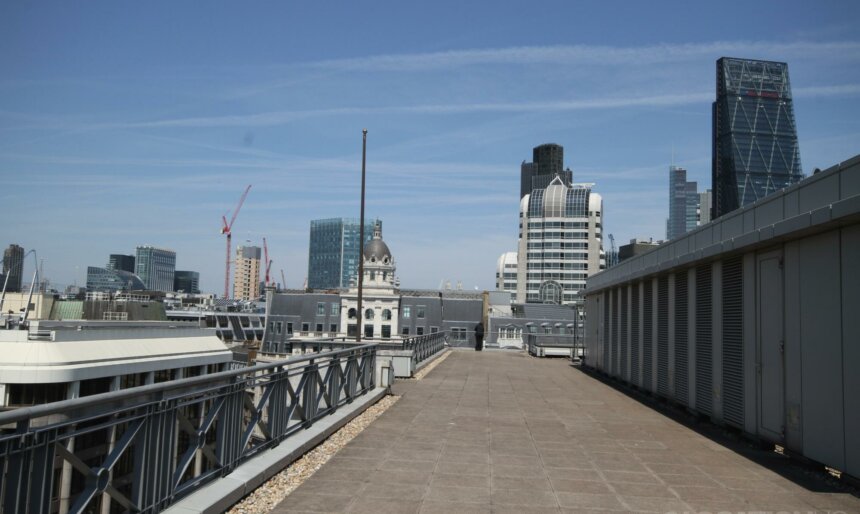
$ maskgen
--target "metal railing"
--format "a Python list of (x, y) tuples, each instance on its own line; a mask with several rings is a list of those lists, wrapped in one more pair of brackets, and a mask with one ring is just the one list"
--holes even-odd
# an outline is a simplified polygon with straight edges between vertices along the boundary
[(571, 348), (571, 357), (577, 357), (582, 356), (583, 346), (580, 340), (572, 334), (525, 334), (528, 353), (536, 356), (540, 353), (539, 349), (543, 347), (558, 348)]
[(412, 350), (413, 367), (428, 359), (437, 353), (443, 350), (447, 342), (447, 335), (445, 331), (404, 339), (401, 346), (402, 350)]
[(0, 413), (0, 513), (128, 512), (157, 513), (208, 482), (227, 475), (246, 460), (274, 446), (375, 387), (376, 345), (364, 345), (342, 350), (294, 358), (283, 361), (31, 407)]

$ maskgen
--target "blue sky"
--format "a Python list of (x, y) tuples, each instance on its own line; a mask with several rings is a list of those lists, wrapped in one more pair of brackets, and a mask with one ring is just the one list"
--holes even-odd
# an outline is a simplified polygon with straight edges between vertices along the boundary
[(234, 244), (267, 239), (276, 277), (283, 267), (289, 287), (301, 287), (306, 275), (309, 220), (320, 217), (358, 217), (362, 128), (368, 128), (368, 216), (380, 217), (404, 287), (435, 288), (443, 280), (492, 289), (497, 256), (516, 247), (520, 163), (542, 142), (560, 143), (577, 182), (592, 182), (603, 196), (606, 230), (622, 242), (634, 237), (664, 237), (671, 152), (702, 190), (710, 183), (711, 117), (716, 59), (724, 55), (789, 62), (803, 171), (830, 166), (860, 152), (860, 2), (501, 2), (227, 2), (10, 2), (0, 4), (0, 243), (17, 243), (40, 252), (46, 276), (56, 284), (84, 283), (86, 265), (104, 266), (109, 253), (132, 253), (139, 243), (175, 249), (178, 269), (199, 270), (203, 289), (220, 292), (223, 282), (224, 240), (219, 233), (221, 216), (233, 209), (245, 185), (254, 184), (234, 227)]

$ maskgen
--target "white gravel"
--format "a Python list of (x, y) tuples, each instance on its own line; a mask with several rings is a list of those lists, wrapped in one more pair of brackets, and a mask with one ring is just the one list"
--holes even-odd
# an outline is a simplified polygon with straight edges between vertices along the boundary
[[(311, 476), (351, 440), (356, 436), (399, 399), (399, 396), (386, 396), (347, 424), (319, 445), (291, 464), (232, 507), (227, 513), (234, 514), (257, 514), (268, 513), (292, 492)], [(427, 367), (432, 367), (435, 363)]]

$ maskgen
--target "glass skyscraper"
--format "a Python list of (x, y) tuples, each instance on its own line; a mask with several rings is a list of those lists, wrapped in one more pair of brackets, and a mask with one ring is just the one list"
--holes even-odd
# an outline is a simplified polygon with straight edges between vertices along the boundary
[(174, 285), (176, 257), (176, 253), (171, 250), (162, 249), (147, 245), (137, 247), (135, 260), (136, 266), (136, 274), (144, 284), (148, 290), (167, 292), (172, 292)]
[[(308, 288), (321, 289), (345, 288), (350, 286), (350, 280), (357, 276), (359, 263), (359, 248), (360, 222), (355, 219), (339, 218), (311, 220), (310, 233), (308, 275)], [(374, 221), (365, 222), (364, 234), (366, 243), (372, 239), (374, 227)]]
[(521, 199), (535, 189), (544, 189), (552, 182), (556, 175), (560, 175), (565, 185), (570, 186), (572, 182), (572, 171), (563, 169), (563, 157), (564, 151), (562, 146), (554, 143), (547, 143), (533, 148), (533, 162), (529, 163), (523, 162), (521, 166)]
[(712, 219), (751, 203), (769, 194), (801, 180), (802, 174), (787, 63), (722, 57), (717, 62), (717, 98), (713, 105), (713, 154), (712, 171), (713, 205)]
[(698, 222), (699, 196), (696, 182), (687, 182), (686, 177), (686, 169), (675, 166), (670, 166), (669, 215), (667, 223), (667, 240), (674, 239), (696, 228)]

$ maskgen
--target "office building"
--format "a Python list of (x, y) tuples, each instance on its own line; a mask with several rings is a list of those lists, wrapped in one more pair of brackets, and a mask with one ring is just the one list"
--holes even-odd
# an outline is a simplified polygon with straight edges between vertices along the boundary
[(572, 185), (572, 170), (563, 170), (563, 146), (553, 143), (549, 143), (538, 146), (533, 149), (533, 162), (529, 163), (523, 162), (521, 166), (521, 199), (535, 189), (545, 189), (556, 176), (560, 176), (564, 184), (568, 186)]
[(709, 189), (698, 194), (699, 198), (698, 203), (699, 220), (698, 225), (704, 225), (711, 221), (712, 199), (712, 191)]
[(497, 262), (496, 281), (496, 291), (505, 291), (510, 293), (512, 299), (515, 299), (517, 286), (517, 252), (506, 252), (500, 256)]
[[(325, 289), (346, 288), (350, 286), (350, 282), (357, 277), (359, 262), (360, 223), (356, 219), (339, 218), (312, 220), (310, 226), (310, 235), (307, 284), (310, 289)], [(365, 223), (364, 233), (366, 242), (371, 241), (374, 228), (374, 221)]]
[(260, 284), (261, 248), (256, 246), (239, 246), (236, 250), (233, 291), (233, 298), (248, 301), (258, 299), (261, 293)]
[(573, 304), (581, 301), (579, 291), (584, 288), (587, 277), (605, 267), (605, 257), (602, 250), (602, 197), (592, 191), (590, 184), (579, 184), (567, 185), (560, 176), (556, 176), (545, 189), (535, 189), (521, 199), (518, 257), (517, 291), (516, 302), (523, 303)]
[[(4, 283), (8, 276), (8, 282), (6, 282), (6, 292), (20, 292), (22, 285), (23, 269), (24, 249), (20, 246), (16, 244), (11, 244), (4, 250), (3, 261), (3, 277)], [(0, 288), (3, 286), (0, 283)]]
[(86, 286), (88, 292), (96, 292), (139, 291), (148, 289), (141, 279), (132, 273), (123, 270), (102, 268), (89, 266), (87, 269)]
[(697, 183), (686, 181), (687, 174), (686, 169), (671, 165), (669, 172), (669, 217), (667, 221), (667, 239), (671, 240), (695, 228), (698, 223), (699, 195), (697, 191)]
[(787, 63), (722, 57), (717, 62), (717, 96), (713, 106), (713, 148), (712, 171), (713, 202), (711, 219), (715, 219), (803, 179)]
[(112, 270), (116, 270), (125, 271), (131, 273), (135, 273), (135, 255), (110, 254), (108, 263), (105, 269)]
[(199, 283), (199, 273), (194, 271), (176, 271), (174, 275), (174, 291), (192, 294), (200, 294)]
[(147, 289), (155, 291), (172, 292), (174, 284), (174, 280), (176, 257), (176, 253), (171, 250), (158, 248), (148, 245), (136, 247), (136, 256), (135, 260), (136, 274), (141, 280)]

